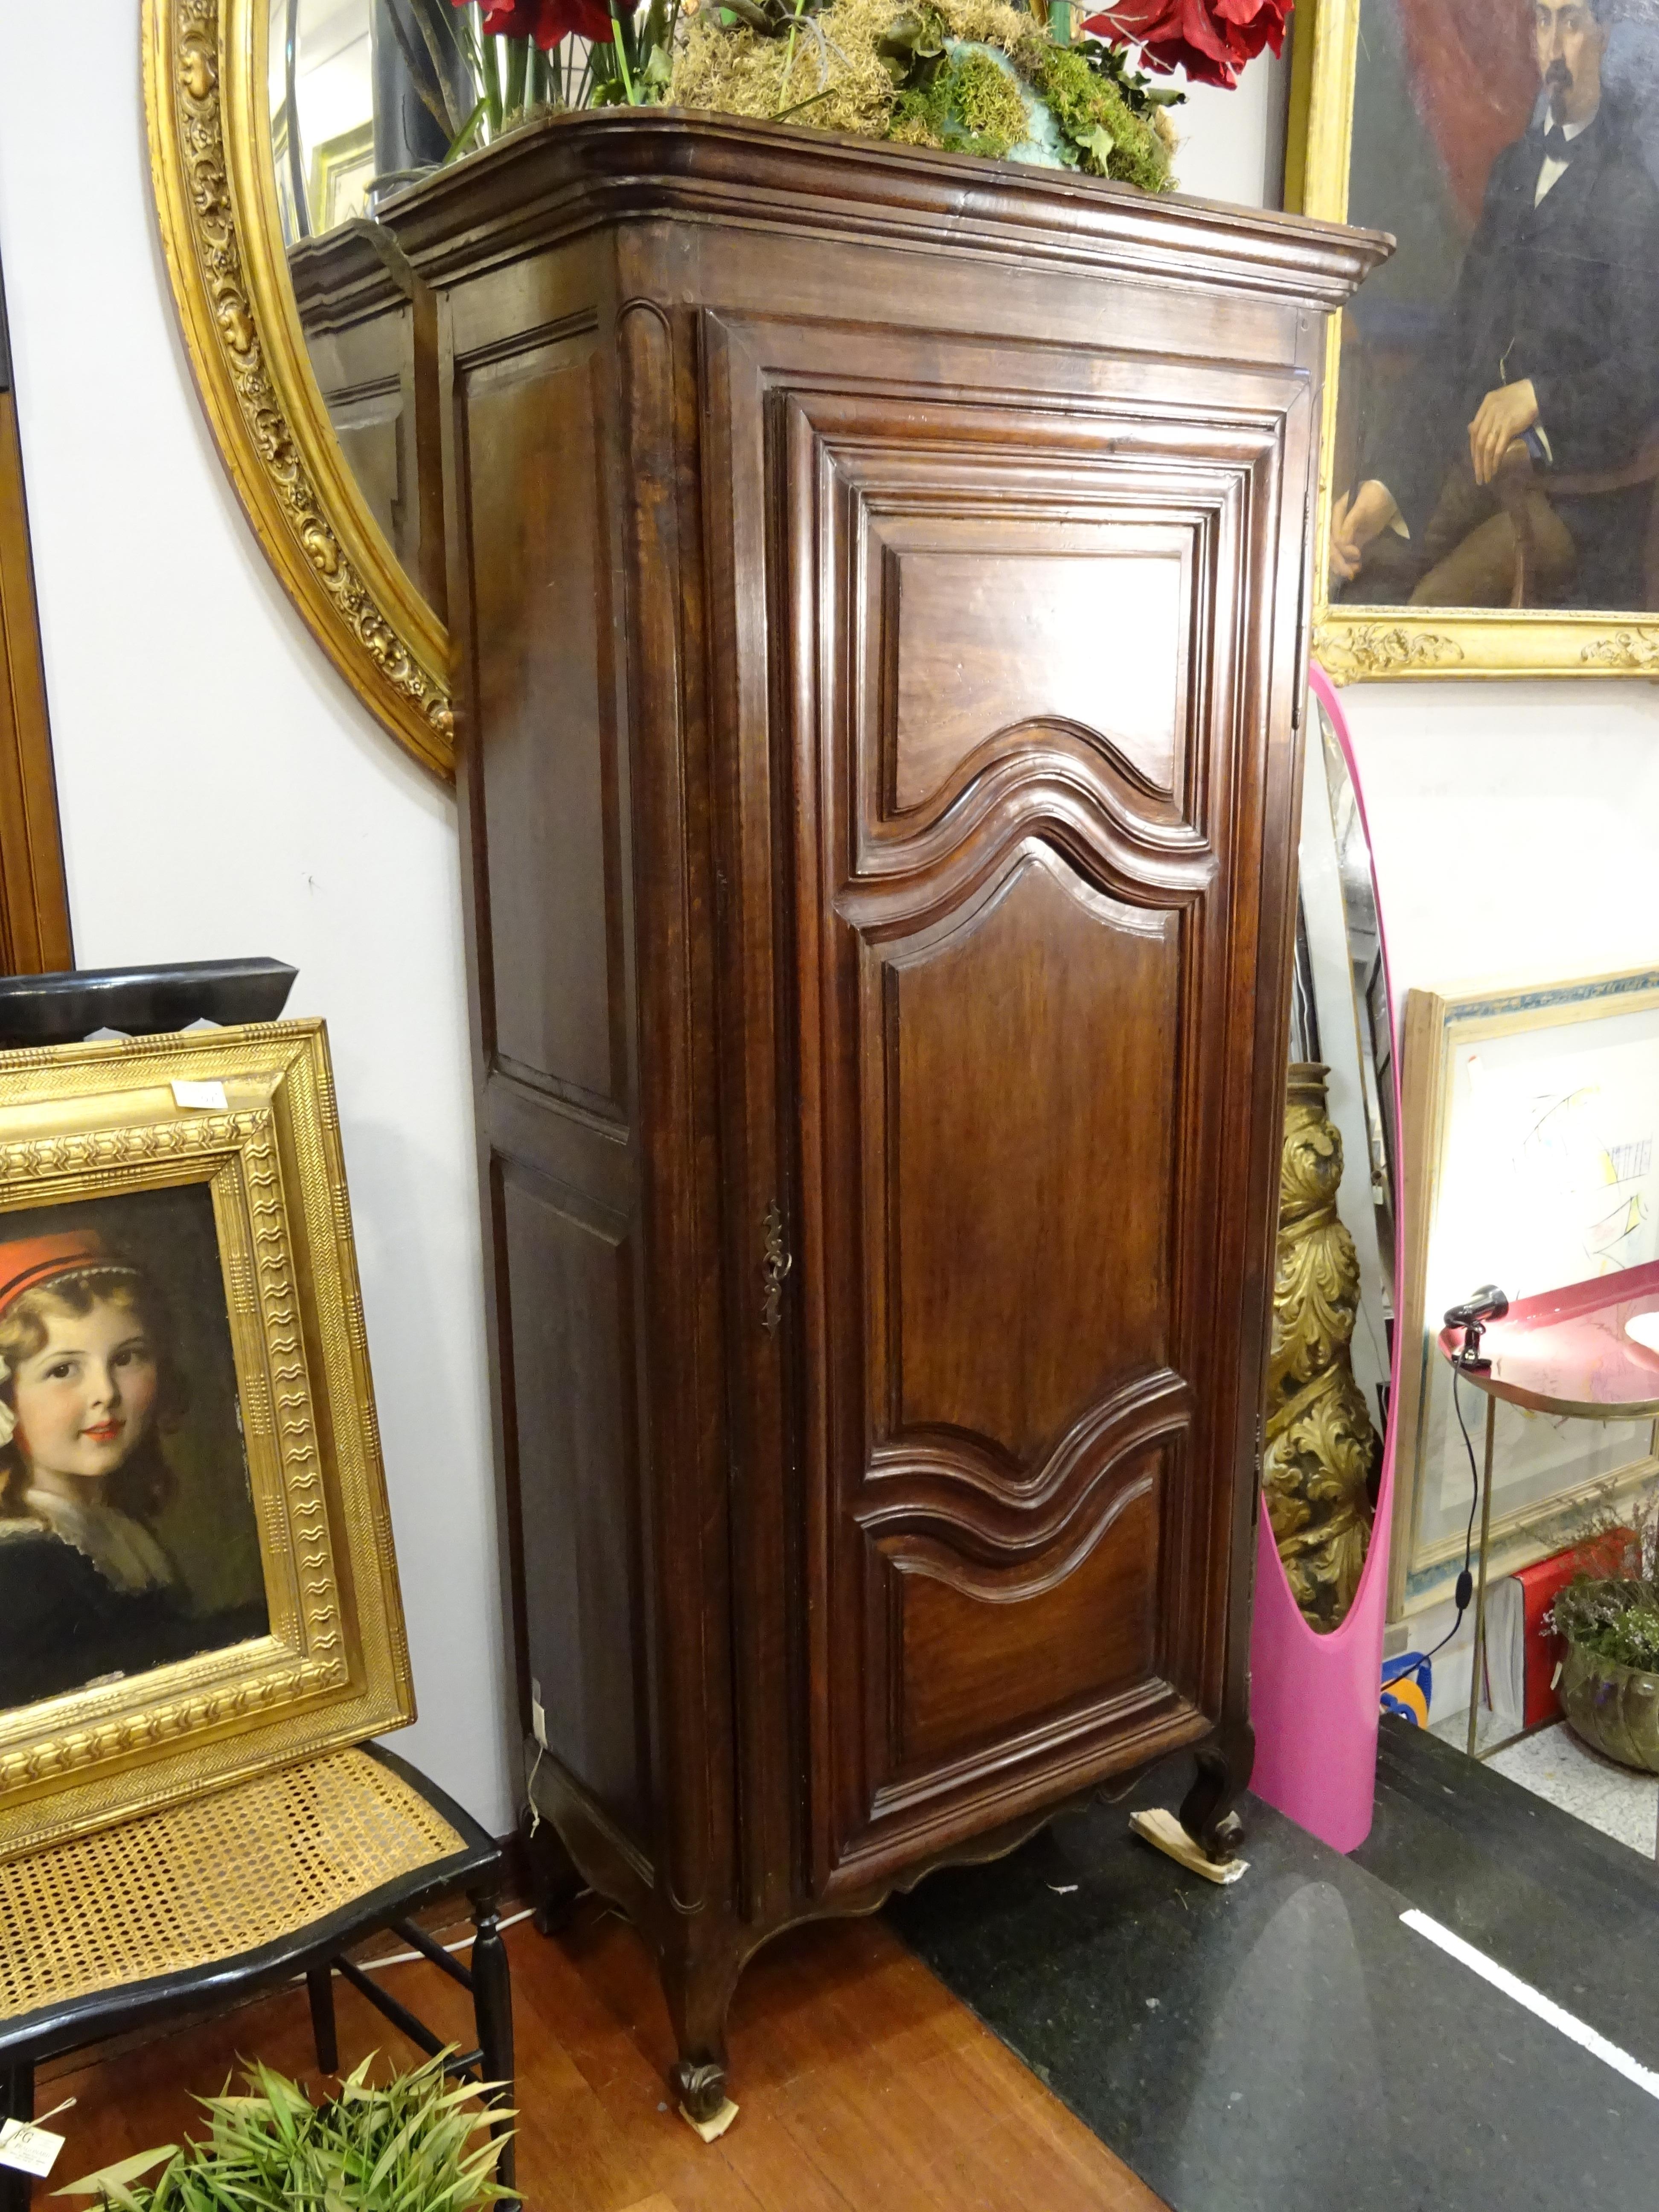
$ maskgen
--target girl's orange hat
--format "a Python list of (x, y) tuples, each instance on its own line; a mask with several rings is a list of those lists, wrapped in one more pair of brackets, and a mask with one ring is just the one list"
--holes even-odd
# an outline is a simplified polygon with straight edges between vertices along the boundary
[(111, 1257), (97, 1232), (84, 1230), (61, 1232), (0, 1245), (0, 1317), (25, 1293), (61, 1277), (88, 1273), (135, 1273), (131, 1263)]

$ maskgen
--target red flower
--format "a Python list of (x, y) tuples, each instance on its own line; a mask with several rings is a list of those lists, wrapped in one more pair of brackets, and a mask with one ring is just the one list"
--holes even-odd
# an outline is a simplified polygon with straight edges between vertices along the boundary
[[(550, 51), (572, 33), (593, 43), (609, 43), (612, 37), (612, 22), (606, 0), (483, 0), (483, 29), (488, 35), (533, 40), (544, 51)], [(466, 5), (468, 0), (452, 0), (454, 6)]]
[(1182, 66), (1189, 79), (1231, 89), (1237, 84), (1237, 71), (1268, 46), (1277, 56), (1282, 50), (1285, 18), (1294, 0), (1114, 0), (1109, 9), (1085, 19), (1084, 28), (1115, 44), (1140, 46), (1146, 64), (1164, 73)]

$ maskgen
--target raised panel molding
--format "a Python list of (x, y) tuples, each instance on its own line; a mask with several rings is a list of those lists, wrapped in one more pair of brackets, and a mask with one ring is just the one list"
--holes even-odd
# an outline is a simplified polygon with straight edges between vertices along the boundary
[(1028, 1473), (978, 1438), (913, 1427), (894, 1439), (876, 1443), (852, 1517), (876, 1539), (897, 1530), (925, 1533), (935, 1526), (968, 1556), (1005, 1565), (1052, 1549), (1091, 1509), (1092, 1500), (1121, 1462), (1156, 1439), (1184, 1431), (1191, 1419), (1191, 1387), (1168, 1368), (1131, 1378), (1085, 1411), (1045, 1462)]
[[(814, 379), (775, 381), (769, 466), (781, 477), (800, 978), (805, 1357), (825, 1389), (805, 1436), (809, 1493), (825, 1493), (817, 1634), (863, 1650), (863, 1695), (841, 1703), (826, 1653), (828, 1786), (812, 1844), (818, 1884), (830, 1892), (950, 1819), (953, 1796), (994, 1762), (1011, 1799), (1125, 1735), (1146, 1750), (1189, 1740), (1219, 1656), (1208, 1626), (1181, 1592), (1211, 1577), (1220, 1523), (1195, 1488), (1220, 1445), (1200, 1419), (1217, 1348), (1204, 1338), (1200, 1194), (1218, 1160), (1215, 1034), (1205, 1014), (1224, 994), (1225, 933), (1212, 911), (1236, 826), (1243, 575), (1278, 501), (1278, 423), (1222, 422), (1210, 432), (1115, 416), (1107, 400), (1064, 417), (1010, 395), (969, 408), (948, 387), (835, 388), (829, 340)], [(1093, 576), (1103, 615), (1079, 641)], [(1111, 581), (1136, 577), (1113, 626)], [(1099, 680), (1087, 647), (1121, 679)]]
[(596, 477), (600, 356), (586, 331), (465, 363), (465, 417), (474, 501), (491, 509), (503, 495), (494, 477), (497, 455), (515, 454), (527, 488), (510, 532), (469, 530), (471, 619), (479, 670), (473, 708), (482, 769), (483, 833), (491, 857), (485, 1008), (491, 1057), (516, 1079), (612, 1122), (624, 1119), (626, 1071), (611, 581)]
[[(1128, 1375), (1169, 1365), (1170, 1202), (1179, 1123), (1176, 1055), (1181, 1012), (1181, 921), (1178, 913), (1130, 907), (1095, 890), (1054, 849), (1030, 836), (971, 901), (930, 928), (865, 942), (863, 1037), (866, 1244), (872, 1272), (870, 1407), (879, 1443), (917, 1425), (973, 1437), (1024, 1473), (1046, 1459), (1085, 1410), (1107, 1399)], [(1091, 1210), (1078, 1202), (1091, 1178), (1112, 1186), (1119, 1229), (1109, 1251), (1096, 1237)], [(953, 1079), (968, 1040), (982, 1080), (970, 1091)], [(1124, 1115), (1121, 1095), (1133, 1085), (1149, 1112)]]
[(924, 1796), (961, 1761), (1010, 1733), (1040, 1747), (1043, 1733), (1086, 1713), (1096, 1721), (1130, 1703), (1164, 1704), (1169, 1690), (1158, 1671), (1161, 1466), (1155, 1462), (1118, 1486), (1095, 1526), (1039, 1576), (1018, 1571), (974, 1577), (945, 1551), (894, 1541), (882, 1547), (893, 1626), (891, 1735), (872, 1810), (890, 1818), (921, 1784)]
[(989, 756), (1015, 749), (1040, 729), (1074, 748), (1082, 764), (1106, 763), (1130, 789), (1179, 815), (1178, 777), (1187, 757), (1183, 741), (1193, 528), (1112, 520), (1030, 524), (1013, 533), (1000, 515), (934, 517), (866, 515), (872, 552), (879, 556), (884, 657), (879, 715), (880, 803), (884, 821), (899, 821), (973, 780)]

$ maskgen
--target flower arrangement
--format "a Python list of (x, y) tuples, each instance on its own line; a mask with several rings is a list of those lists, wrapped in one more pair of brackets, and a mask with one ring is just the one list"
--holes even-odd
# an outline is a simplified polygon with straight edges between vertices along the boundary
[(1620, 1578), (1596, 1579), (1585, 1576), (1567, 1585), (1555, 1598), (1545, 1619), (1553, 1632), (1587, 1652), (1624, 1667), (1659, 1674), (1659, 1589), (1652, 1582)]
[(1087, 27), (1122, 46), (1139, 47), (1144, 60), (1154, 70), (1166, 72), (1179, 65), (1191, 80), (1234, 89), (1238, 70), (1268, 47), (1276, 57), (1282, 52), (1285, 25), (1293, 0), (1114, 0), (1114, 5), (1089, 19)]
[(1175, 140), (1167, 113), (1185, 94), (1152, 82), (1179, 66), (1194, 80), (1231, 88), (1241, 67), (1267, 48), (1280, 52), (1291, 0), (1121, 0), (1086, 15), (1087, 0), (405, 0), (416, 37), (404, 27), (397, 7), (387, 9), (417, 94), (444, 127), (453, 161), (544, 109), (669, 104), (775, 119), (1117, 179), (1157, 191), (1170, 187)]

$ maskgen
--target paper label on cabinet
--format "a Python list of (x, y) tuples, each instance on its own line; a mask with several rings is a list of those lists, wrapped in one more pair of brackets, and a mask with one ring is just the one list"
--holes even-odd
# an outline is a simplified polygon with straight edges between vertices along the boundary
[(0, 2165), (39, 2178), (48, 2176), (66, 2138), (42, 2127), (10, 2118), (0, 2125)]
[(228, 1110), (228, 1102), (223, 1083), (216, 1080), (204, 1081), (175, 1080), (170, 1084), (176, 1106), (185, 1108), (222, 1111)]

